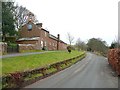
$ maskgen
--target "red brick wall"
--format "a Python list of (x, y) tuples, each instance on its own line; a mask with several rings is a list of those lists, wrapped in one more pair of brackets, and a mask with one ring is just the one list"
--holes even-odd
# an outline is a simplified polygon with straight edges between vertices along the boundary
[(57, 41), (51, 38), (49, 38), (48, 45), (49, 43), (48, 48), (48, 50), (57, 50)]
[[(49, 32), (45, 30), (40, 27), (39, 27), (36, 25), (32, 23), (33, 28), (32, 29), (31, 31), (28, 31), (27, 26), (27, 24), (22, 27), (20, 31), (20, 36), (21, 38), (30, 37), (40, 37), (39, 40), (35, 41), (17, 41), (17, 43), (22, 44), (36, 44), (37, 43), (39, 48), (42, 49), (42, 44), (41, 44), (43, 40), (43, 46), (47, 45), (46, 46), (48, 50), (57, 50), (57, 40), (54, 39), (49, 37)], [(60, 41), (59, 44), (59, 50), (66, 50), (67, 45)]]
[(28, 37), (36, 37), (40, 36), (41, 31), (42, 30), (38, 28), (37, 25), (36, 25), (32, 23), (33, 28), (31, 29), (33, 30), (29, 31), (28, 32), (27, 25), (26, 23), (21, 29), (20, 32), (20, 36), (21, 38)]
[(16, 43), (21, 44), (36, 44), (38, 41), (37, 40), (29, 41), (24, 40), (26, 41), (19, 41)]
[(38, 49), (36, 44), (19, 44), (19, 52), (22, 52), (24, 50), (38, 50)]
[(43, 46), (44, 46), (48, 47), (49, 45), (49, 32), (45, 31), (46, 30), (41, 30), (41, 33), (40, 38), (42, 42), (43, 40)]
[(67, 48), (67, 44), (66, 44), (62, 42), (60, 42), (59, 49), (62, 50), (66, 50)]

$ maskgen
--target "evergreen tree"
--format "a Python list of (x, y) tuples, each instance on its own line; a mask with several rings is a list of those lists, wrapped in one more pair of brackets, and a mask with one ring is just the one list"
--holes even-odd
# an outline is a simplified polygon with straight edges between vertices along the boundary
[(15, 35), (16, 31), (15, 30), (15, 24), (14, 13), (15, 7), (14, 6), (14, 2), (2, 2), (2, 32), (3, 36), (2, 41), (5, 41), (6, 34), (7, 35), (11, 36)]
[(107, 53), (108, 48), (105, 41), (103, 41), (99, 38), (93, 38), (89, 39), (89, 40), (87, 44), (88, 45), (88, 49), (92, 50), (90, 51), (95, 51), (105, 53)]
[(110, 48), (109, 46), (110, 49), (119, 48), (120, 46), (117, 42), (112, 42)]

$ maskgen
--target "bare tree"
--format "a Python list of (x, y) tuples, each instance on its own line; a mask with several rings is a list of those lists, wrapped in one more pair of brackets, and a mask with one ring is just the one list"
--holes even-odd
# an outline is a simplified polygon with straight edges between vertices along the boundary
[(86, 50), (87, 48), (87, 46), (84, 41), (81, 41), (79, 37), (76, 42), (76, 45), (75, 46), (77, 47), (78, 51), (82, 50)]
[(82, 40), (81, 42), (80, 38), (78, 38), (76, 42), (76, 45), (75, 45), (77, 48), (79, 52), (81, 48), (81, 46)]
[(115, 38), (113, 42), (116, 43), (116, 48), (120, 48), (120, 38), (119, 33), (117, 37), (116, 35)]
[[(20, 6), (16, 5), (16, 8), (14, 13), (16, 21), (16, 23), (15, 24), (17, 29), (19, 29), (22, 25), (26, 23), (28, 18), (28, 15), (30, 12), (29, 10), (22, 6)], [(35, 15), (34, 22), (35, 23), (39, 21), (37, 20), (36, 17)], [(31, 12), (31, 13), (32, 13), (33, 12)]]
[(74, 37), (69, 33), (67, 33), (68, 39), (70, 45), (73, 43), (74, 39)]

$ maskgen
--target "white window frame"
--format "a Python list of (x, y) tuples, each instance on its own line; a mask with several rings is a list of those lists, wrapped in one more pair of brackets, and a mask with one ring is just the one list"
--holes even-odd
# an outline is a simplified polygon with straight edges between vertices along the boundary
[(44, 42), (45, 46), (47, 46), (47, 42), (46, 41)]
[(45, 37), (47, 37), (47, 32), (45, 30)]
[(51, 41), (49, 44), (51, 45)]
[(41, 41), (41, 46), (43, 49), (43, 41)]

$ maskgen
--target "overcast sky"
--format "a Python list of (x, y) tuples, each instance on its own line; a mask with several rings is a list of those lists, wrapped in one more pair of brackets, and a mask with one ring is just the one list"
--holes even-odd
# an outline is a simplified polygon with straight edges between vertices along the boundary
[(19, 3), (18, 4), (23, 6), (24, 7), (25, 7), (35, 14), (40, 23), (43, 23), (43, 28), (47, 29), (52, 34), (56, 36), (58, 35), (56, 34), (60, 34), (60, 39), (68, 43), (67, 36), (68, 31), (71, 35), (75, 37), (74, 42), (80, 37), (81, 40), (86, 41), (93, 37), (96, 38), (100, 38), (104, 40), (110, 45), (111, 42), (117, 38), (118, 34), (118, 1), (120, 1), (120, 0), (14, 0)]

